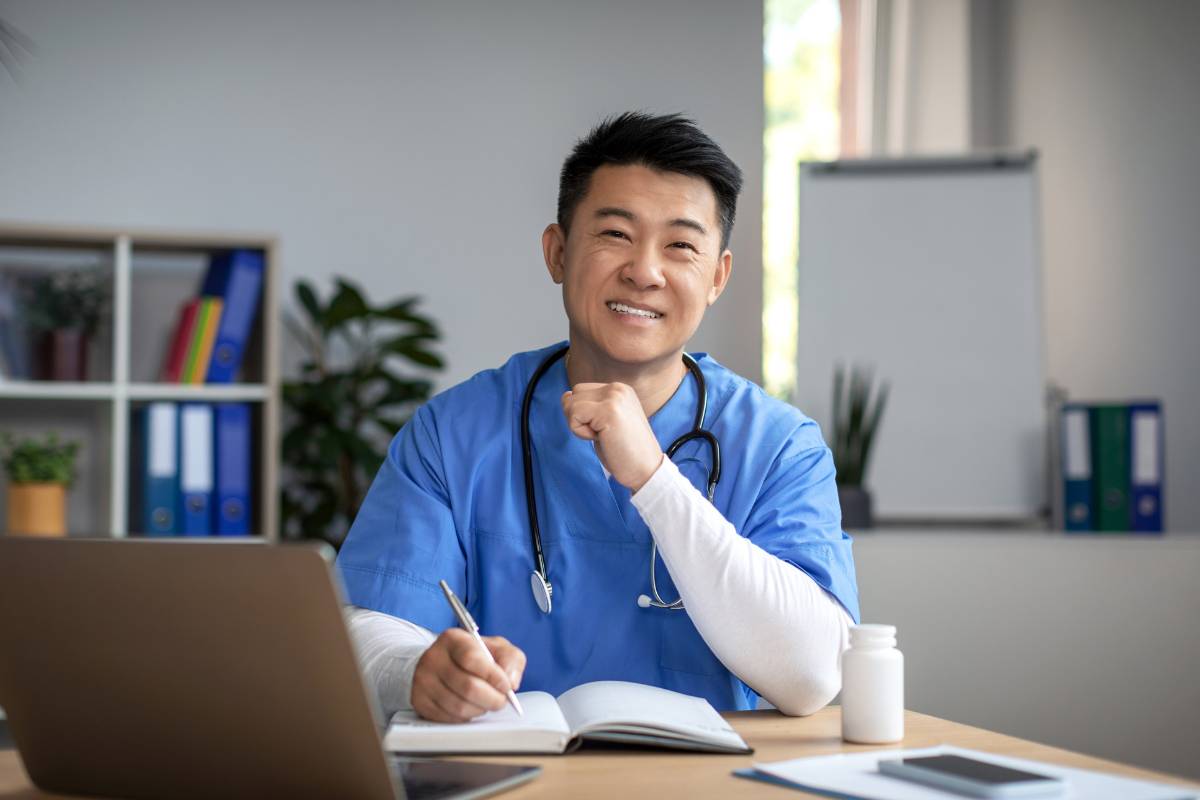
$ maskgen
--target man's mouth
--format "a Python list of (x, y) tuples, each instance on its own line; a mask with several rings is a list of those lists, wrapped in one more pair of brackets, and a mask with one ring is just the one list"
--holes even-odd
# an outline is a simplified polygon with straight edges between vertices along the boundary
[(662, 317), (662, 314), (648, 309), (644, 309), (613, 301), (611, 301), (606, 304), (609, 309), (617, 313), (630, 315), (650, 319), (657, 319)]

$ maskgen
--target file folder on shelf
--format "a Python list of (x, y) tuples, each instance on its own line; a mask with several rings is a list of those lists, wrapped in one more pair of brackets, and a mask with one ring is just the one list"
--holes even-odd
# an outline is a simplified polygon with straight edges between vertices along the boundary
[(1063, 524), (1066, 531), (1091, 531), (1093, 524), (1092, 495), (1092, 476), (1089, 413), (1088, 406), (1079, 404), (1065, 404), (1061, 410), (1062, 437)]
[(145, 426), (144, 445), (145, 449), (144, 460), (145, 475), (143, 493), (143, 532), (149, 535), (173, 535), (176, 531), (176, 510), (178, 490), (177, 469), (177, 422), (178, 410), (176, 404), (168, 402), (158, 402), (148, 405), (143, 413)]
[(262, 252), (255, 250), (234, 250), (213, 255), (201, 292), (203, 296), (220, 297), (223, 301), (223, 309), (206, 377), (208, 383), (232, 383), (241, 365), (246, 347), (258, 310), (263, 281), (264, 261)]
[(205, 380), (220, 320), (223, 314), (223, 302), (220, 298), (204, 297), (200, 301), (191, 340), (188, 346), (180, 382), (191, 384), (203, 384)]
[(231, 403), (215, 405), (215, 442), (216, 446), (215, 501), (214, 513), (216, 533), (220, 535), (250, 535), (251, 422), (248, 404)]
[(1122, 404), (1099, 404), (1091, 406), (1091, 445), (1093, 452), (1093, 491), (1094, 529), (1098, 531), (1122, 532), (1131, 530), (1129, 495), (1130, 460), (1129, 455), (1129, 406)]
[(213, 408), (207, 404), (186, 404), (180, 408), (180, 533), (191, 536), (211, 534), (213, 529), (211, 511), (213, 488)]
[(200, 299), (194, 298), (184, 303), (180, 309), (178, 322), (172, 339), (161, 375), (162, 381), (175, 383), (181, 382), (188, 350), (192, 340), (200, 304)]
[(1161, 406), (1157, 401), (1132, 404), (1129, 410), (1131, 509), (1132, 529), (1136, 532), (1163, 532), (1162, 501), (1163, 451)]

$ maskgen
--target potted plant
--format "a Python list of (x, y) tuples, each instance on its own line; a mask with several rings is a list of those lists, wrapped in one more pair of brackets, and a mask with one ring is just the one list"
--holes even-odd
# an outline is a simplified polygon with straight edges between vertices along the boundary
[(832, 447), (843, 526), (849, 530), (873, 527), (872, 497), (866, 486), (865, 479), (873, 444), (887, 399), (889, 386), (885, 383), (875, 390), (872, 373), (860, 368), (852, 368), (847, 384), (845, 367), (838, 365), (835, 369), (833, 393), (833, 436)]
[(441, 336), (433, 322), (415, 310), (419, 299), (410, 297), (373, 305), (366, 301), (360, 289), (345, 278), (337, 277), (331, 299), (322, 303), (309, 283), (299, 280), (294, 287), (303, 319), (285, 315), (285, 322), (305, 352), (298, 379), (284, 383), (285, 430), (282, 441), (284, 472), (281, 505), (283, 538), (317, 537), (339, 547), (385, 454), (388, 443), (416, 407), (430, 397), (431, 382), (403, 371), (400, 366), (417, 367), (423, 372), (443, 368), (442, 359), (428, 348)]
[(0, 456), (9, 481), (7, 500), (7, 531), (11, 533), (46, 536), (62, 536), (66, 534), (66, 490), (73, 479), (78, 442), (60, 442), (53, 432), (43, 439), (29, 438), (18, 439), (8, 432), (0, 436)]
[(35, 345), (36, 378), (43, 380), (87, 381), (87, 358), (89, 342), (108, 311), (109, 283), (100, 269), (71, 271), (61, 270), (40, 278), (33, 286), (28, 309), (29, 324), (37, 334)]

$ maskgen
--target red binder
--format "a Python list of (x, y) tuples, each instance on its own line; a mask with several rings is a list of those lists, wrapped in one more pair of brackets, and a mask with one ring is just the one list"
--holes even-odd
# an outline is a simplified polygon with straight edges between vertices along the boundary
[(168, 352), (168, 357), (162, 372), (161, 380), (165, 382), (178, 383), (180, 379), (189, 345), (192, 339), (200, 302), (200, 298), (193, 298), (182, 305), (178, 324)]

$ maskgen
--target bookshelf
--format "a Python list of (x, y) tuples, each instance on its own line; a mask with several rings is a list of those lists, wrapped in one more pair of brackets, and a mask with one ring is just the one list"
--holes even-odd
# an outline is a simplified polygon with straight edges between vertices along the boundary
[[(151, 401), (206, 402), (244, 402), (250, 404), (255, 446), (252, 456), (252, 531), (273, 542), (278, 538), (278, 471), (279, 379), (276, 240), (271, 236), (68, 227), (0, 222), (0, 272), (32, 273), (58, 269), (98, 268), (112, 280), (109, 324), (98, 332), (89, 350), (87, 381), (69, 382), (0, 378), (0, 429), (28, 432), (58, 430), (64, 437), (81, 441), (76, 481), (69, 493), (68, 527), (71, 534), (125, 537), (138, 526), (131, 524), (131, 445), (134, 414)], [(212, 385), (171, 384), (156, 380), (176, 323), (180, 303), (195, 294), (212, 252), (234, 248), (258, 249), (264, 254), (264, 278), (255, 328), (248, 342), (239, 383)]]

